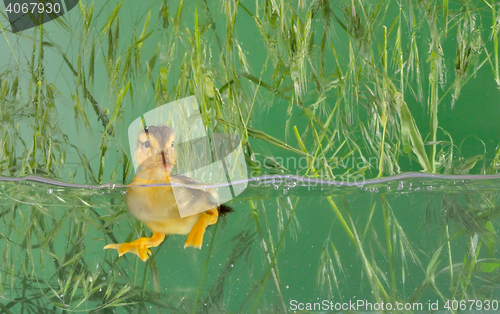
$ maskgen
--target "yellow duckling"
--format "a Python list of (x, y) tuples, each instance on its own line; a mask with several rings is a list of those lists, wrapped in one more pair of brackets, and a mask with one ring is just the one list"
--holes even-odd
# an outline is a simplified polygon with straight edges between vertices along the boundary
[[(145, 187), (140, 185), (167, 183), (169, 182), (190, 185), (197, 185), (201, 183), (189, 177), (178, 175), (170, 176), (170, 172), (175, 165), (177, 158), (177, 154), (174, 146), (175, 134), (171, 128), (166, 126), (149, 126), (140, 133), (136, 151), (134, 156), (140, 166), (140, 170), (132, 181), (127, 190), (126, 201), (128, 211), (136, 218), (148, 226), (153, 232), (152, 238), (142, 237), (130, 243), (112, 244), (106, 245), (103, 249), (117, 249), (120, 256), (128, 252), (138, 255), (145, 262), (151, 254), (149, 248), (158, 246), (164, 239), (166, 234), (189, 234), (184, 247), (192, 246), (201, 249), (204, 234), (207, 227), (217, 222), (219, 216), (232, 211), (230, 207), (216, 203), (218, 196), (216, 191), (212, 189), (203, 190), (194, 188), (182, 187), (175, 187), (175, 195), (171, 186), (161, 186)], [(179, 212), (179, 207), (190, 209), (197, 214), (181, 218)]]

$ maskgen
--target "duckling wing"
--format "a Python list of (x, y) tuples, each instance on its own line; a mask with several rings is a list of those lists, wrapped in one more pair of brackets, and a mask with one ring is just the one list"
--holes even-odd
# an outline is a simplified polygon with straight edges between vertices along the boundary
[(218, 206), (218, 195), (214, 188), (204, 188), (204, 184), (197, 180), (183, 175), (174, 175), (169, 177), (172, 184), (172, 188), (177, 204), (180, 216), (185, 217), (204, 212)]

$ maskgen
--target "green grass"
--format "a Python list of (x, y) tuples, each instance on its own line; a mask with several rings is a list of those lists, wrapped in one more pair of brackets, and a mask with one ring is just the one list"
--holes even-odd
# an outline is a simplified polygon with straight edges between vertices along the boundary
[[(480, 106), (461, 102), (462, 91), (480, 74), (500, 85), (497, 17), (500, 7), (496, 1), (379, 1), (357, 0), (327, 1), (213, 1), (181, 2), (157, 1), (141, 6), (123, 1), (81, 2), (69, 15), (45, 25), (16, 34), (10, 33), (4, 9), (0, 9), (0, 44), (11, 56), (0, 64), (0, 175), (10, 177), (35, 174), (70, 182), (98, 184), (109, 182), (128, 183), (133, 175), (125, 136), (129, 122), (155, 107), (194, 94), (200, 104), (202, 119), (209, 131), (239, 134), (251, 174), (288, 173), (323, 179), (375, 178), (413, 170), (438, 174), (497, 174), (500, 148), (491, 153), (486, 139), (477, 139), (485, 151), (461, 152), (465, 139), (442, 127), (443, 113), (457, 106)], [(300, 228), (301, 214), (313, 205), (306, 198), (271, 192), (260, 198), (261, 189), (238, 203), (239, 225), (212, 228), (197, 266), (200, 272), (187, 292), (165, 292), (164, 261), (153, 256), (145, 265), (132, 256), (120, 259), (106, 251), (87, 256), (91, 247), (133, 238), (148, 232), (126, 214), (122, 195), (116, 191), (99, 197), (81, 189), (53, 191), (48, 202), (46, 186), (0, 183), (2, 266), (0, 270), (1, 309), (6, 312), (80, 311), (94, 309), (104, 312), (126, 311), (159, 312), (165, 309), (188, 312), (233, 311), (250, 312), (285, 311), (291, 297), (285, 282), (291, 278), (285, 262), (292, 243), (306, 234)], [(422, 222), (434, 239), (428, 246), (417, 243), (412, 229), (399, 218), (402, 206), (391, 193), (380, 192), (360, 214), (347, 195), (322, 192), (321, 214), (334, 224), (314, 244), (322, 249), (311, 259), (318, 260), (311, 278), (317, 297), (342, 298), (348, 261), (353, 254), (362, 274), (360, 286), (373, 292), (373, 302), (423, 302), (430, 298), (449, 300), (498, 298), (500, 263), (496, 254), (498, 203), (495, 193), (439, 192), (438, 199), (421, 206)], [(234, 301), (228, 287), (242, 272), (247, 291), (242, 300)], [(288, 158), (305, 159), (302, 167), (282, 162)], [(245, 264), (247, 272), (232, 267)], [(225, 234), (237, 230), (230, 241)], [(219, 247), (222, 236), (227, 247)], [(85, 134), (85, 144), (77, 134)]]

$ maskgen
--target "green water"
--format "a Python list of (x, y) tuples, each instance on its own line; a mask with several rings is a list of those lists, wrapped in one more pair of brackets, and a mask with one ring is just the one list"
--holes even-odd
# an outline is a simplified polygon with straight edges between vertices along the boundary
[[(313, 303), (333, 302), (332, 311), (375, 311), (379, 309), (342, 307), (358, 300), (378, 304), (408, 304), (415, 310), (452, 312), (464, 302), (467, 309), (493, 312), (499, 298), (498, 219), (499, 159), (498, 105), (500, 80), (498, 41), (499, 8), (496, 1), (380, 1), (358, 0), (322, 1), (101, 1), (83, 1), (59, 20), (13, 34), (2, 2), (0, 8), (0, 312), (23, 313), (79, 312), (208, 313), (267, 313), (318, 310)], [(132, 121), (161, 105), (195, 94), (207, 133), (232, 133), (240, 137), (250, 177), (245, 192), (226, 204), (236, 210), (207, 230), (202, 250), (184, 249), (185, 236), (169, 236), (145, 263), (130, 253), (118, 259), (116, 251), (102, 250), (106, 244), (128, 241), (152, 232), (126, 212), (124, 187), (135, 175), (127, 130)], [(36, 180), (14, 181), (30, 174)]]
[[(126, 307), (148, 311), (195, 312), (207, 311), (249, 312), (253, 309), (263, 312), (281, 312), (299, 305), (327, 300), (340, 304), (363, 301), (381, 304), (396, 293), (398, 302), (405, 302), (428, 309), (429, 303), (440, 302), (442, 308), (446, 302), (436, 296), (435, 289), (444, 294), (456, 293), (456, 298), (498, 299), (494, 238), (489, 236), (484, 220), (497, 221), (495, 195), (499, 179), (466, 180), (410, 177), (349, 187), (330, 185), (323, 182), (300, 183), (293, 179), (252, 182), (241, 197), (229, 203), (236, 210), (206, 232), (203, 250), (184, 249), (185, 236), (171, 236), (153, 252), (152, 258), (145, 264), (132, 254), (118, 259), (115, 251), (102, 251), (104, 244), (150, 234), (124, 210), (124, 188), (70, 188), (49, 184), (26, 181), (22, 183), (5, 182), (1, 183), (3, 256), (2, 289), (5, 308), (15, 312), (25, 310), (31, 312), (38, 306), (49, 310), (85, 310), (110, 306), (114, 311)], [(471, 273), (465, 269), (473, 254), (479, 254), (474, 261), (475, 271)], [(478, 246), (478, 236), (492, 241)], [(374, 277), (381, 281), (382, 289), (378, 290)], [(325, 195), (333, 195), (329, 204)], [(350, 232), (356, 239), (353, 243)]]

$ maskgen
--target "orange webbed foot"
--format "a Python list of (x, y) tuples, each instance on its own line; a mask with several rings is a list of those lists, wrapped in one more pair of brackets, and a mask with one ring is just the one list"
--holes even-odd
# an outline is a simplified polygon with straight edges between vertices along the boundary
[(119, 256), (121, 256), (126, 253), (132, 253), (138, 256), (142, 261), (146, 261), (152, 253), (148, 248), (158, 246), (165, 239), (165, 235), (161, 233), (153, 233), (152, 238), (143, 237), (139, 238), (132, 242), (127, 243), (113, 244), (109, 244), (104, 247), (104, 249), (114, 249), (118, 250)]
[(218, 212), (215, 208), (202, 213), (188, 235), (184, 248), (191, 246), (201, 249), (203, 241), (203, 237), (206, 229), (209, 225), (215, 224), (218, 220)]

